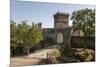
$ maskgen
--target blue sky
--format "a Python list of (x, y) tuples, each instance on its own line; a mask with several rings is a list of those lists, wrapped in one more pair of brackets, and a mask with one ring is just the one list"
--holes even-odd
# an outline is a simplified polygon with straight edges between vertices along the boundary
[[(43, 3), (37, 2), (33, 2), (23, 1), (11, 0), (11, 20), (13, 20), (17, 22), (18, 23), (19, 23), (23, 20), (28, 20), (28, 24), (31, 24), (32, 22), (39, 23), (37, 22), (42, 22), (42, 27), (45, 28), (49, 28), (47, 27), (52, 28), (54, 26), (54, 22), (53, 15), (54, 14), (59, 11), (59, 12), (63, 12), (68, 13), (71, 15), (73, 11), (81, 9), (88, 8), (94, 9), (96, 7), (93, 5), (80, 5), (76, 4), (78, 5), (72, 4), (68, 4), (54, 3), (45, 3), (41, 2)], [(69, 20), (69, 24), (72, 25), (70, 18)]]

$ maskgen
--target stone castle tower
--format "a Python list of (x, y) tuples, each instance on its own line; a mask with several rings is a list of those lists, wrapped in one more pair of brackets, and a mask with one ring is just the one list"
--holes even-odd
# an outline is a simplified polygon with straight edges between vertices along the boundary
[(57, 29), (64, 29), (68, 27), (69, 23), (69, 14), (65, 13), (57, 12), (58, 13), (54, 14), (53, 18), (54, 16), (54, 28)]
[(43, 39), (47, 44), (51, 44), (49, 43), (60, 46), (62, 48), (69, 47), (65, 49), (70, 49), (70, 42), (69, 44), (70, 40), (69, 42), (71, 28), (69, 25), (69, 14), (60, 12), (58, 12), (53, 15), (54, 19), (54, 28), (43, 28), (42, 31), (43, 35)]

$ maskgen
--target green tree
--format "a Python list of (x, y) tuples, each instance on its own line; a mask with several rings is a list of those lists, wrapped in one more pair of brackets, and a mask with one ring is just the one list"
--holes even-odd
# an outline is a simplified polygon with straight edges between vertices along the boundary
[[(26, 50), (24, 50), (28, 53), (29, 53), (29, 49), (33, 46), (37, 45), (40, 41), (41, 39), (42, 41), (42, 33), (41, 29), (39, 29), (33, 22), (31, 27), (30, 25), (30, 29), (29, 27), (28, 31), (25, 36), (24, 41), (25, 46)], [(27, 46), (27, 44), (28, 44), (28, 45)]]
[(95, 9), (91, 9), (85, 8), (87, 9), (83, 9), (75, 11), (72, 13), (71, 19), (73, 22), (73, 26), (74, 30), (76, 30), (83, 31), (85, 36), (88, 36), (93, 35), (94, 37), (95, 33)]
[(11, 20), (10, 28), (11, 26), (10, 30), (10, 34), (11, 32), (10, 36), (11, 40), (10, 38), (11, 45), (10, 48), (11, 46), (11, 54), (14, 53), (16, 53), (16, 51), (15, 51), (17, 47), (17, 35), (16, 37), (17, 33), (17, 29), (16, 22), (15, 22)]
[(30, 48), (39, 43), (42, 38), (42, 33), (41, 29), (37, 27), (38, 26), (33, 23), (31, 24), (33, 25), (28, 25), (26, 22), (28, 21), (23, 21), (20, 23), (16, 24), (16, 22), (12, 21), (11, 20), (11, 25), (9, 26), (11, 26), (10, 30), (11, 28), (10, 34), (11, 32), (11, 41), (10, 39), (11, 43), (11, 53), (22, 53), (23, 52), (28, 54), (30, 49)]
[(27, 33), (30, 27), (28, 24), (25, 23), (28, 21), (21, 21), (23, 22), (18, 24), (17, 35), (18, 41), (17, 41), (20, 49), (23, 51), (25, 52), (23, 53), (27, 53), (24, 51), (26, 46), (30, 44), (27, 44), (25, 43), (26, 35), (28, 36)]

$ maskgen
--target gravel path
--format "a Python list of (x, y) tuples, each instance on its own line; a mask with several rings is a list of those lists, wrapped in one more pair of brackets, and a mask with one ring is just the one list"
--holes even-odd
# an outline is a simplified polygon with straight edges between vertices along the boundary
[(11, 67), (16, 67), (23, 66), (27, 66), (39, 64), (39, 63), (42, 59), (46, 59), (47, 58), (47, 54), (49, 51), (49, 53), (55, 50), (53, 49), (43, 49), (41, 50), (35, 51), (35, 52), (30, 54), (26, 56), (18, 57), (12, 57), (11, 60)]

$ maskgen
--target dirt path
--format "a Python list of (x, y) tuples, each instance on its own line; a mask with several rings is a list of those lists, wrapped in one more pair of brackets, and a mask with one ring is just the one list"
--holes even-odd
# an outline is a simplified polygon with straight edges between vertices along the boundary
[(25, 66), (27, 66), (39, 64), (39, 63), (42, 59), (46, 59), (47, 57), (47, 52), (51, 52), (55, 50), (53, 49), (44, 49), (36, 51), (35, 52), (30, 54), (26, 56), (19, 57), (15, 57), (11, 58), (11, 67)]

